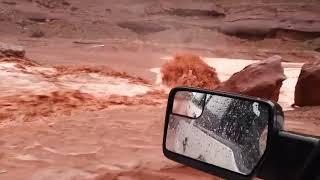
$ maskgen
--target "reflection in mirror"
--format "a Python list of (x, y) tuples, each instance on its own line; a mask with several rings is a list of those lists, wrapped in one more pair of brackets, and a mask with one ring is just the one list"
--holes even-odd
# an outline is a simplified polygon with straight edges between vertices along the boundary
[[(167, 132), (166, 145), (167, 149), (182, 155), (246, 175), (250, 174), (257, 164), (265, 151), (266, 147), (268, 128), (269, 111), (268, 106), (263, 103), (227, 97), (216, 95), (188, 92), (188, 98), (178, 99), (177, 95), (174, 100), (180, 102), (174, 102), (173, 111), (169, 118), (169, 123)], [(196, 112), (192, 107), (197, 107), (198, 103), (202, 104), (203, 110), (195, 116), (179, 116)], [(183, 111), (178, 111), (178, 104), (182, 102), (188, 105)], [(185, 97), (187, 91), (184, 91), (181, 97)]]
[(194, 92), (182, 91), (178, 91), (175, 95), (173, 104), (172, 113), (176, 114), (193, 118), (197, 118), (201, 116), (203, 109), (206, 96), (206, 94)]

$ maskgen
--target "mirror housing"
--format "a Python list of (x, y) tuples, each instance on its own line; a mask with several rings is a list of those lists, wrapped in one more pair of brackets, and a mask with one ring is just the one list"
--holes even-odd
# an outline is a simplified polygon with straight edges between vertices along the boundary
[[(263, 162), (266, 156), (270, 151), (270, 147), (275, 136), (283, 127), (283, 113), (280, 105), (271, 101), (237, 94), (233, 93), (229, 93), (220, 91), (213, 91), (187, 87), (178, 87), (173, 89), (172, 89), (169, 95), (166, 114), (165, 119), (165, 124), (163, 142), (163, 153), (167, 158), (180, 163), (211, 174), (225, 178), (232, 179), (249, 179), (256, 175), (259, 168)], [(173, 110), (175, 102), (176, 94), (180, 92), (186, 92), (196, 94), (200, 94), (213, 95), (227, 98), (232, 99), (236, 99), (242, 101), (260, 103), (268, 108), (267, 130), (268, 130), (265, 150), (261, 156), (259, 160), (255, 165), (253, 169), (245, 173), (241, 173), (241, 172), (232, 168), (221, 167), (221, 165), (206, 162), (200, 159), (200, 160), (190, 156), (189, 157), (178, 153), (167, 147), (167, 141), (169, 129), (170, 120), (170, 116), (177, 115), (186, 118), (199, 118), (199, 113), (193, 117), (183, 114), (175, 113)], [(205, 109), (202, 107), (202, 111)], [(196, 139), (195, 141), (201, 141)]]

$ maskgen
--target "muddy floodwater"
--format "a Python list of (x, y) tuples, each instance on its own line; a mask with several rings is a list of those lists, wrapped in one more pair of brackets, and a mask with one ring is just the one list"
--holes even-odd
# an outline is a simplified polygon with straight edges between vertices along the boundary
[(283, 1), (274, 0), (253, 2), (244, 0), (235, 3), (228, 0), (215, 1), (167, 0), (107, 0), (82, 1), (76, 0), (37, 0), (33, 1), (11, 0), (0, 1), (0, 41), (5, 44), (20, 45), (25, 51), (25, 57), (2, 57), (13, 52), (0, 53), (0, 179), (25, 180), (83, 179), (88, 180), (117, 179), (147, 180), (152, 179), (161, 179), (212, 180), (217, 178), (166, 159), (162, 153), (163, 127), (168, 88), (162, 84), (160, 69), (169, 59), (179, 53), (191, 53), (203, 58), (206, 63), (216, 69), (220, 80), (224, 81), (234, 73), (255, 62), (277, 55), (282, 57), (286, 78), (281, 89), (279, 102), (285, 110), (285, 129), (293, 131), (320, 136), (320, 106), (292, 108), (294, 88), (302, 63), (320, 61), (319, 43), (320, 29), (320, 4), (317, 0)]

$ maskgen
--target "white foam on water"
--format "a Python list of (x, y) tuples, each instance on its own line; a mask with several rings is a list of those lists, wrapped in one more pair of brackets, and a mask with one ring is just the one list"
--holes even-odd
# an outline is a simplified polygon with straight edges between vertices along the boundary
[(289, 110), (294, 109), (290, 106), (294, 103), (294, 97), (295, 87), (301, 70), (301, 66), (300, 68), (284, 68), (284, 72), (287, 78), (283, 83), (281, 88), (280, 90), (280, 94), (278, 102), (285, 110)]
[[(292, 63), (282, 62), (282, 66), (284, 67), (284, 73), (287, 77), (282, 86), (280, 90), (280, 94), (278, 103), (282, 106), (285, 111), (293, 108), (291, 106), (294, 102), (294, 96), (295, 86), (303, 63)], [(233, 74), (240, 71), (247, 66), (251, 64), (259, 62), (258, 60), (237, 59), (221, 58), (210, 58), (206, 57), (202, 58), (208, 65), (216, 69), (218, 76), (221, 81), (225, 81), (229, 79)], [(157, 78), (156, 79), (156, 84), (162, 84), (161, 80), (162, 76), (160, 68), (153, 68), (149, 71), (156, 73)], [(172, 59), (171, 57), (164, 57), (163, 60), (167, 60)]]
[(41, 94), (45, 92), (56, 90), (58, 88), (52, 83), (47, 81), (44, 77), (39, 74), (35, 73), (31, 73), (27, 71), (16, 66), (18, 64), (14, 63), (0, 63), (0, 86), (1, 92), (0, 96), (4, 96), (22, 93), (26, 91), (31, 91), (35, 93), (36, 94)]
[(159, 87), (158, 88), (163, 90), (168, 93), (169, 93), (171, 88), (170, 88), (162, 83), (162, 77), (161, 68), (151, 68), (150, 71), (156, 74), (156, 78), (155, 85)]
[(53, 91), (64, 90), (78, 90), (84, 93), (88, 93), (98, 97), (105, 96), (113, 95), (128, 96), (130, 97), (138, 95), (142, 95), (153, 89), (149, 86), (144, 84), (138, 84), (129, 82), (129, 80), (124, 78), (107, 76), (101, 74), (95, 73), (80, 73), (61, 76), (55, 81), (49, 80), (43, 76), (43, 74), (50, 75), (54, 75), (58, 71), (54, 68), (50, 68), (38, 66), (26, 66), (20, 67), (16, 65), (18, 64), (13, 62), (9, 63), (5, 62), (0, 63), (0, 86), (1, 92), (0, 96), (5, 96), (18, 94), (22, 94), (26, 92), (31, 92), (34, 94), (45, 94), (49, 93)]
[(204, 58), (203, 60), (210, 66), (215, 68), (219, 78), (221, 81), (225, 81), (229, 79), (235, 72), (239, 72), (240, 71), (245, 67), (253, 63), (259, 62), (255, 60), (236, 59), (220, 58)]
[(90, 73), (88, 74), (82, 74), (82, 76), (76, 75), (69, 75), (63, 76), (59, 78), (60, 85), (66, 88), (70, 89), (79, 90), (85, 93), (94, 94), (98, 96), (106, 96), (114, 94), (115, 95), (129, 96), (130, 97), (144, 94), (151, 90), (151, 88), (145, 85), (134, 84), (129, 82), (127, 79), (116, 77), (105, 76), (95, 73)]
[(162, 83), (161, 71), (160, 68), (151, 68), (150, 71), (156, 74), (156, 79), (155, 84), (157, 85), (161, 85)]
[(39, 67), (35, 66), (33, 67), (25, 67), (28, 72), (32, 73), (37, 72), (37, 73), (41, 73), (49, 75), (53, 75), (58, 72), (57, 71), (55, 68), (43, 67)]

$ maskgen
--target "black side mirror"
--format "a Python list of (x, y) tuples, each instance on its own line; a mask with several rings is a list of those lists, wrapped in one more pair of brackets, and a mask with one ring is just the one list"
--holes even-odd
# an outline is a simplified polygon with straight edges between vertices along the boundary
[(277, 134), (282, 127), (283, 121), (283, 114), (280, 106), (270, 101), (229, 93), (192, 88), (182, 87), (171, 89), (168, 102), (165, 123), (163, 142), (163, 152), (166, 157), (172, 160), (205, 172), (229, 179), (249, 179), (254, 176), (270, 150), (270, 145), (275, 134)]

